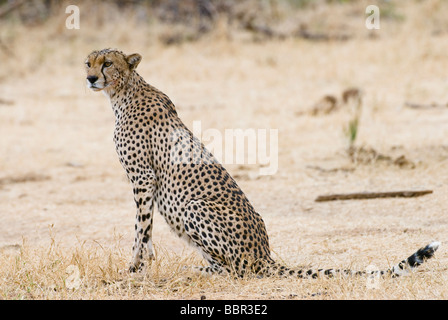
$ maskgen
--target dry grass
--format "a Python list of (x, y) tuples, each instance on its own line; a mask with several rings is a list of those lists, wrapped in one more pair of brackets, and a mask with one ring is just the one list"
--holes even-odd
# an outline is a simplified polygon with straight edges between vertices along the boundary
[[(12, 56), (0, 50), (0, 101), (12, 102), (0, 106), (0, 299), (200, 299), (202, 295), (209, 299), (448, 299), (447, 258), (443, 244), (448, 238), (448, 221), (445, 210), (448, 190), (447, 109), (413, 110), (405, 107), (405, 101), (428, 104), (448, 102), (446, 20), (448, 5), (442, 1), (410, 1), (389, 8), (374, 39), (364, 27), (364, 3), (309, 8), (305, 19), (321, 32), (335, 26), (354, 34), (351, 40), (314, 42), (301, 39), (291, 39), (254, 42), (250, 34), (235, 32), (230, 40), (220, 31), (205, 36), (198, 41), (167, 47), (157, 40), (166, 27), (158, 24), (139, 25), (127, 17), (116, 16), (115, 24), (99, 23), (92, 16), (83, 18), (80, 30), (65, 30), (65, 15), (54, 17), (42, 25), (31, 28), (0, 20), (0, 36), (16, 55)], [(115, 46), (126, 52), (140, 52), (144, 58), (138, 69), (145, 79), (168, 94), (176, 104), (179, 114), (190, 128), (195, 120), (202, 121), (202, 128), (270, 128), (279, 130), (279, 170), (274, 176), (254, 176), (257, 166), (227, 165), (266, 222), (274, 257), (290, 266), (302, 265), (364, 269), (371, 264), (385, 269), (435, 238), (443, 243), (435, 259), (422, 266), (418, 272), (406, 278), (381, 280), (377, 289), (367, 289), (365, 278), (302, 280), (202, 277), (182, 267), (204, 263), (197, 253), (173, 236), (159, 214), (155, 218), (154, 238), (158, 257), (145, 277), (126, 274), (133, 237), (134, 206), (131, 189), (117, 160), (112, 140), (113, 116), (105, 97), (85, 90), (82, 62), (90, 50)], [(394, 159), (403, 155), (416, 165), (411, 168), (384, 161), (352, 162), (346, 151), (349, 144), (344, 130), (353, 115), (344, 107), (330, 114), (314, 116), (307, 113), (318, 100), (329, 93), (339, 98), (344, 90), (353, 86), (362, 88), (364, 96), (355, 145), (372, 148)], [(433, 189), (433, 194), (413, 199), (388, 199), (319, 203), (313, 201), (319, 194), (385, 190)], [(73, 276), (77, 269), (80, 281), (73, 287)]]
[(156, 260), (146, 274), (130, 274), (126, 272), (128, 255), (119, 244), (107, 248), (96, 242), (85, 242), (66, 248), (61, 247), (54, 243), (45, 248), (32, 246), (25, 244), (19, 248), (3, 248), (1, 253), (2, 277), (0, 284), (0, 292), (3, 299), (177, 299), (237, 299), (241, 300), (270, 299), (446, 299), (446, 275), (442, 273), (435, 277), (437, 270), (443, 270), (437, 261), (422, 271), (401, 279), (378, 279), (373, 287), (368, 287), (368, 280), (363, 278), (307, 279), (308, 280), (269, 278), (260, 279), (251, 277), (236, 279), (218, 275), (205, 277), (190, 271), (189, 266), (203, 263), (197, 257), (188, 253), (177, 255), (156, 245)]

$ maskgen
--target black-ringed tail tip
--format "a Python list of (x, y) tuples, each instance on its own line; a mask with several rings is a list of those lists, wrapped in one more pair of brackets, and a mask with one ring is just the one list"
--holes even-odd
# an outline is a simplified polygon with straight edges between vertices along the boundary
[(422, 264), (427, 260), (433, 257), (435, 252), (439, 247), (441, 243), (437, 241), (434, 241), (427, 245), (428, 246), (423, 247), (418, 250), (413, 254), (406, 259), (402, 261), (395, 266), (391, 270), (393, 275), (400, 276), (405, 275)]

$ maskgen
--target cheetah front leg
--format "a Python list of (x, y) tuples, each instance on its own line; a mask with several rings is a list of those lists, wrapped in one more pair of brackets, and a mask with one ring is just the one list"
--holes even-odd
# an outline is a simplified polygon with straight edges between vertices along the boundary
[(154, 183), (149, 183), (142, 187), (134, 187), (134, 198), (137, 208), (135, 227), (135, 237), (132, 252), (132, 259), (129, 270), (131, 272), (144, 272), (147, 266), (146, 264), (150, 265), (151, 262), (154, 258), (152, 239), (153, 215), (155, 206), (154, 195)]

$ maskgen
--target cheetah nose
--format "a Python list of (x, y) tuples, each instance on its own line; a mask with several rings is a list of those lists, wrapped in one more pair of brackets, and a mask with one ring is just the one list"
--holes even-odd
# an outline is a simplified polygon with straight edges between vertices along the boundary
[(96, 76), (88, 76), (87, 79), (91, 84), (95, 83), (98, 79), (98, 77)]

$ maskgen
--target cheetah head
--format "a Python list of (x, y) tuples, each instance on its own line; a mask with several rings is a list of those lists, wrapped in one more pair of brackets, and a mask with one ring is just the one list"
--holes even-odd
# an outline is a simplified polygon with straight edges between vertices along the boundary
[(85, 64), (87, 75), (86, 81), (87, 87), (95, 91), (99, 91), (104, 90), (107, 94), (126, 83), (133, 71), (134, 71), (141, 60), (141, 55), (137, 54), (133, 54), (127, 55), (118, 50), (112, 49), (104, 49), (100, 51), (94, 51), (88, 55)]

